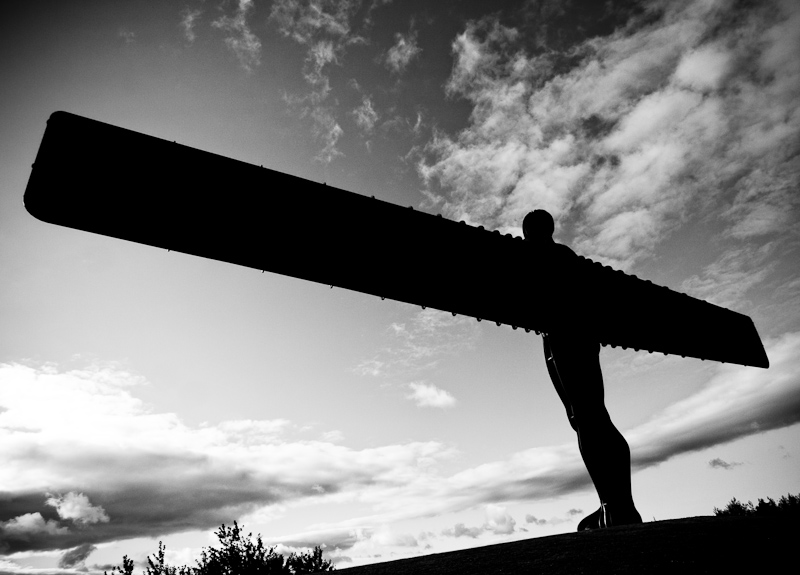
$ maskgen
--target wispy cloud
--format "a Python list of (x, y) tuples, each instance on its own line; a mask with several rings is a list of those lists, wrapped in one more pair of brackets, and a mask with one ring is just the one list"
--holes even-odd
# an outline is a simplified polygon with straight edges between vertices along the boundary
[(740, 462), (727, 462), (720, 458), (715, 458), (707, 462), (711, 468), (715, 468), (729, 470), (734, 468), (743, 464)]
[(64, 553), (62, 557), (59, 560), (58, 567), (62, 569), (69, 569), (82, 567), (86, 560), (92, 552), (96, 550), (96, 546), (87, 543), (87, 544), (80, 545)]
[(453, 44), (455, 63), (448, 85), (449, 92), (474, 104), (469, 126), (452, 137), (441, 133), (428, 145), (428, 158), (419, 164), (420, 175), (430, 184), (431, 200), (441, 203), (446, 214), (503, 230), (517, 230), (524, 213), (537, 206), (550, 210), (561, 224), (569, 222), (576, 246), (582, 253), (626, 268), (653, 253), (655, 246), (689, 218), (709, 218), (731, 238), (759, 239), (786, 228), (796, 213), (800, 166), (797, 161), (800, 120), (794, 103), (800, 95), (800, 64), (788, 54), (800, 51), (800, 11), (796, 3), (775, 1), (746, 6), (733, 3), (655, 2), (645, 5), (645, 13), (609, 35), (584, 40), (560, 50), (532, 51), (525, 48), (526, 35), (491, 18), (469, 23)]
[(133, 44), (136, 40), (136, 34), (132, 30), (125, 28), (120, 28), (118, 33), (119, 37), (123, 39), (126, 44)]
[(405, 35), (398, 33), (395, 34), (395, 44), (386, 52), (385, 64), (393, 73), (400, 74), (404, 71), (411, 61), (421, 53), (421, 49), (417, 43), (416, 33), (413, 30)]
[(532, 514), (526, 514), (524, 523), (539, 526), (543, 526), (547, 525), (552, 526), (558, 525), (567, 522), (573, 522), (577, 516), (581, 516), (584, 514), (583, 510), (572, 508), (563, 515), (550, 517), (549, 519), (539, 518)]
[(181, 13), (181, 19), (179, 26), (181, 29), (187, 42), (191, 44), (195, 41), (196, 37), (195, 29), (195, 25), (197, 21), (202, 14), (202, 10), (198, 8), (194, 9), (187, 6)]
[(272, 6), (270, 17), (282, 35), (305, 47), (306, 55), (302, 73), (310, 89), (308, 93), (298, 96), (287, 96), (287, 103), (300, 107), (302, 116), (310, 117), (314, 124), (314, 134), (323, 144), (323, 148), (315, 159), (327, 164), (342, 153), (336, 147), (344, 132), (337, 120), (333, 107), (325, 104), (331, 90), (330, 79), (327, 69), (330, 64), (340, 64), (347, 47), (353, 44), (363, 44), (367, 40), (352, 31), (352, 20), (362, 4), (361, 0), (277, 0)]
[(248, 16), (255, 6), (253, 0), (239, 0), (233, 16), (224, 15), (212, 22), (212, 26), (227, 33), (225, 40), (226, 45), (231, 49), (236, 56), (242, 68), (248, 73), (252, 73), (255, 67), (259, 66), (261, 62), (261, 43), (257, 36), (251, 31), (247, 21)]
[(378, 120), (378, 115), (373, 106), (371, 99), (367, 96), (363, 96), (361, 105), (353, 110), (352, 114), (358, 127), (367, 134), (371, 134), (374, 129), (375, 125)]
[(701, 275), (694, 275), (682, 282), (681, 288), (688, 293), (724, 307), (735, 308), (745, 302), (745, 294), (754, 286), (762, 282), (777, 264), (775, 260), (776, 243), (772, 242), (757, 248), (750, 246), (734, 247), (729, 249), (704, 269)]
[(480, 334), (480, 329), (474, 319), (432, 309), (417, 311), (408, 321), (392, 323), (387, 331), (389, 343), (372, 358), (362, 361), (355, 369), (358, 374), (376, 376), (393, 376), (413, 373), (433, 367), (445, 356), (459, 353), (471, 349), (475, 344)]

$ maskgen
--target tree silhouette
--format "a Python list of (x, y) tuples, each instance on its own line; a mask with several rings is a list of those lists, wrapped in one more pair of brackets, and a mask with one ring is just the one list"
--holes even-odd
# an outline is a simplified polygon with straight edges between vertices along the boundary
[(766, 500), (759, 498), (756, 506), (750, 501), (743, 503), (735, 498), (732, 498), (725, 508), (721, 509), (714, 507), (714, 516), (754, 516), (777, 517), (800, 516), (800, 495), (787, 494), (786, 496), (782, 496), (778, 502), (769, 497)]
[[(196, 566), (173, 566), (166, 563), (164, 543), (160, 541), (157, 553), (147, 557), (147, 565), (142, 575), (295, 575), (335, 570), (332, 561), (323, 558), (321, 547), (316, 547), (311, 551), (297, 554), (291, 553), (285, 556), (275, 552), (275, 547), (266, 547), (259, 534), (254, 541), (252, 533), (246, 535), (235, 520), (232, 526), (223, 525), (215, 532), (220, 544), (220, 548), (209, 547), (202, 550), (200, 559), (196, 561)], [(125, 555), (121, 566), (112, 567), (110, 575), (133, 575), (134, 562)]]
[[(275, 553), (274, 547), (266, 549), (259, 534), (254, 542), (251, 533), (245, 536), (235, 520), (232, 527), (227, 527), (223, 524), (216, 533), (218, 539), (221, 545), (221, 549), (211, 548), (203, 550), (195, 572), (196, 575), (255, 575), (279, 573), (291, 573), (283, 555)], [(170, 572), (163, 575), (175, 575)], [(149, 573), (146, 575), (162, 575)]]

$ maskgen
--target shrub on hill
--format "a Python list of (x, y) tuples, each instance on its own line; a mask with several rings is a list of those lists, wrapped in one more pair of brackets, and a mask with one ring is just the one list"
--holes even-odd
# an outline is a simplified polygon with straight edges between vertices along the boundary
[(714, 508), (714, 516), (796, 516), (800, 515), (800, 494), (796, 495), (788, 494), (786, 496), (782, 496), (778, 502), (770, 498), (766, 500), (759, 498), (758, 503), (754, 505), (751, 501), (744, 503), (740, 502), (734, 496), (724, 509)]
[[(308, 552), (283, 555), (275, 552), (275, 547), (265, 547), (259, 534), (254, 541), (251, 533), (245, 536), (240, 526), (235, 521), (232, 527), (227, 527), (223, 524), (215, 534), (220, 542), (221, 547), (204, 549), (195, 566), (172, 566), (165, 562), (165, 546), (159, 541), (158, 553), (147, 557), (148, 564), (142, 575), (292, 575), (335, 570), (332, 562), (323, 558), (321, 548), (317, 547)], [(110, 574), (133, 575), (134, 562), (125, 555), (122, 561), (122, 565), (113, 567)]]

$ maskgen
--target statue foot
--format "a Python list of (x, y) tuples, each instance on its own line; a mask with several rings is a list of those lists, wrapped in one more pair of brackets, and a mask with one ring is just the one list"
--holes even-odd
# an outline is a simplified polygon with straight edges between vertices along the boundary
[(599, 509), (583, 518), (578, 525), (578, 531), (597, 529), (605, 527), (603, 520), (603, 509), (602, 505)]
[(599, 509), (582, 519), (578, 525), (578, 531), (597, 529), (626, 525), (643, 523), (640, 515), (636, 509), (632, 506), (628, 508), (614, 507), (606, 503), (602, 503)]

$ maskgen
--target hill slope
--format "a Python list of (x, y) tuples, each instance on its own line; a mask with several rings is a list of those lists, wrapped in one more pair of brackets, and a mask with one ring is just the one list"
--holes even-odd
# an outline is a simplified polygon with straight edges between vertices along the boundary
[(750, 568), (760, 572), (778, 572), (793, 562), (789, 551), (796, 542), (798, 528), (785, 519), (757, 517), (694, 517), (577, 533), (564, 534), (344, 569), (346, 575), (398, 575), (411, 573), (420, 575), (542, 573), (588, 574), (699, 573), (743, 572)]

